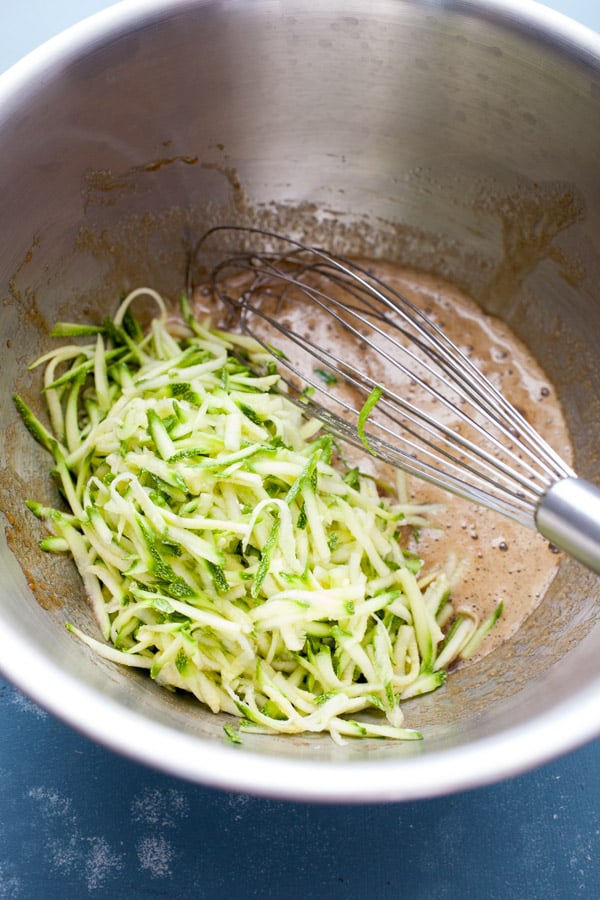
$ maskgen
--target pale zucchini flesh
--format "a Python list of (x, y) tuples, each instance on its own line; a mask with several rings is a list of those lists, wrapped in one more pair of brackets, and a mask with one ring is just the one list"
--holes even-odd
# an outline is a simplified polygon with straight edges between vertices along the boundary
[[(46, 354), (31, 367), (44, 366), (45, 424), (19, 395), (14, 402), (28, 429), (53, 458), (52, 473), (63, 501), (52, 508), (28, 500), (29, 507), (51, 533), (40, 542), (44, 551), (71, 554), (100, 628), (100, 639), (68, 627), (95, 650), (113, 662), (147, 669), (159, 684), (191, 692), (213, 711), (237, 715), (239, 724), (225, 726), (228, 739), (238, 742), (240, 730), (270, 733), (329, 732), (336, 742), (346, 736), (415, 739), (421, 734), (403, 725), (402, 701), (439, 687), (464, 647), (471, 655), (493, 622), (480, 623), (452, 615), (450, 587), (444, 572), (427, 573), (419, 557), (402, 549), (402, 533), (427, 523), (428, 509), (405, 496), (403, 485), (396, 497), (379, 490), (376, 480), (345, 464), (331, 437), (321, 433), (286, 396), (278, 377), (259, 345), (242, 336), (219, 331), (194, 318), (188, 300), (182, 299), (182, 323), (169, 316), (167, 305), (155, 291), (141, 289), (126, 297), (115, 316), (94, 327), (59, 322), (54, 335), (72, 342)], [(143, 293), (155, 300), (158, 314), (144, 330), (131, 314), (131, 303)]]

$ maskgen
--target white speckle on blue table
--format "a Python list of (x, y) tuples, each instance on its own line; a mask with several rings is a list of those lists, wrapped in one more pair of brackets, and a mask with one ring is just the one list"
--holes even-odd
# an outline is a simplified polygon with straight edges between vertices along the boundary
[(175, 828), (189, 815), (189, 803), (184, 793), (172, 788), (162, 791), (157, 788), (146, 788), (133, 798), (130, 805), (130, 813), (132, 822), (154, 827)]
[(172, 875), (172, 864), (176, 855), (172, 844), (163, 833), (146, 836), (139, 840), (136, 849), (139, 864), (141, 869), (147, 872), (154, 878), (165, 878)]
[(11, 704), (17, 707), (19, 711), (40, 718), (47, 718), (48, 714), (39, 706), (19, 691), (14, 688), (9, 694), (9, 700)]
[(49, 868), (53, 873), (66, 878), (77, 876), (82, 880), (89, 893), (102, 886), (124, 867), (123, 855), (110, 845), (105, 837), (91, 833), (81, 826), (80, 820), (71, 798), (50, 787), (34, 786), (27, 791), (27, 796), (37, 804), (44, 855)]
[(0, 900), (17, 900), (23, 896), (21, 889), (21, 881), (17, 873), (13, 864), (7, 861), (0, 860)]

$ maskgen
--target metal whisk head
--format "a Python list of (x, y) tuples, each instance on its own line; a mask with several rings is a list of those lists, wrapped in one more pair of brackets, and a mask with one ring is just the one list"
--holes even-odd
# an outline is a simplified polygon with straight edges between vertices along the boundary
[(216, 266), (212, 273), (213, 290), (234, 314), (244, 332), (254, 337), (276, 360), (292, 399), (301, 404), (308, 415), (317, 416), (331, 433), (423, 479), (534, 528), (537, 503), (553, 483), (575, 474), (441, 329), (407, 299), (358, 264), (275, 234), (255, 231), (275, 243), (272, 252), (252, 251), (237, 254)]
[(261, 344), (270, 363), (275, 360), (291, 399), (300, 404), (308, 416), (318, 417), (329, 432), (418, 477), (533, 528), (594, 571), (600, 574), (600, 490), (572, 470), (442, 329), (402, 295), (357, 263), (262, 229), (222, 226), (209, 230), (200, 243), (203, 247), (210, 236), (220, 234), (226, 245), (239, 234), (266, 248), (231, 254), (212, 271), (212, 289), (230, 311), (241, 329)]

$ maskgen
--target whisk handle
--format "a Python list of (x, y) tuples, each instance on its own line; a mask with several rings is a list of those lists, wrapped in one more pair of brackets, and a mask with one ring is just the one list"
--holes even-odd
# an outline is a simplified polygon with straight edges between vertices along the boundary
[(567, 477), (555, 483), (546, 493), (540, 502), (536, 511), (536, 521), (537, 529), (544, 537), (595, 572), (600, 574), (600, 489), (586, 480), (576, 477)]

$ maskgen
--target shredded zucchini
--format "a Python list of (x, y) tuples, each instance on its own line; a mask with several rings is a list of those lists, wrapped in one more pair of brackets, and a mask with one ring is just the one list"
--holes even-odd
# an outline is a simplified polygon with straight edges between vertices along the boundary
[[(58, 323), (54, 335), (76, 341), (48, 353), (31, 366), (43, 366), (48, 425), (44, 425), (20, 395), (13, 399), (27, 427), (53, 458), (52, 474), (65, 503), (59, 510), (28, 500), (28, 506), (51, 532), (40, 544), (45, 551), (72, 555), (97, 619), (101, 640), (69, 624), (69, 629), (108, 660), (147, 669), (159, 684), (191, 692), (212, 710), (238, 716), (237, 728), (226, 725), (227, 738), (236, 743), (240, 732), (291, 733), (327, 731), (339, 743), (344, 736), (419, 739), (420, 732), (403, 726), (402, 700), (439, 688), (463, 646), (471, 652), (491, 623), (457, 621), (460, 641), (444, 636), (452, 627), (448, 580), (443, 572), (423, 574), (421, 560), (401, 548), (401, 532), (427, 522), (427, 507), (381, 494), (375, 480), (345, 465), (333, 442), (289, 400), (260, 346), (244, 336), (219, 331), (193, 317), (188, 300), (182, 299), (182, 321), (169, 318), (166, 304), (154, 291), (139, 289), (124, 299), (115, 317), (93, 327)], [(154, 298), (159, 312), (144, 331), (132, 315), (131, 302), (142, 293)]]

